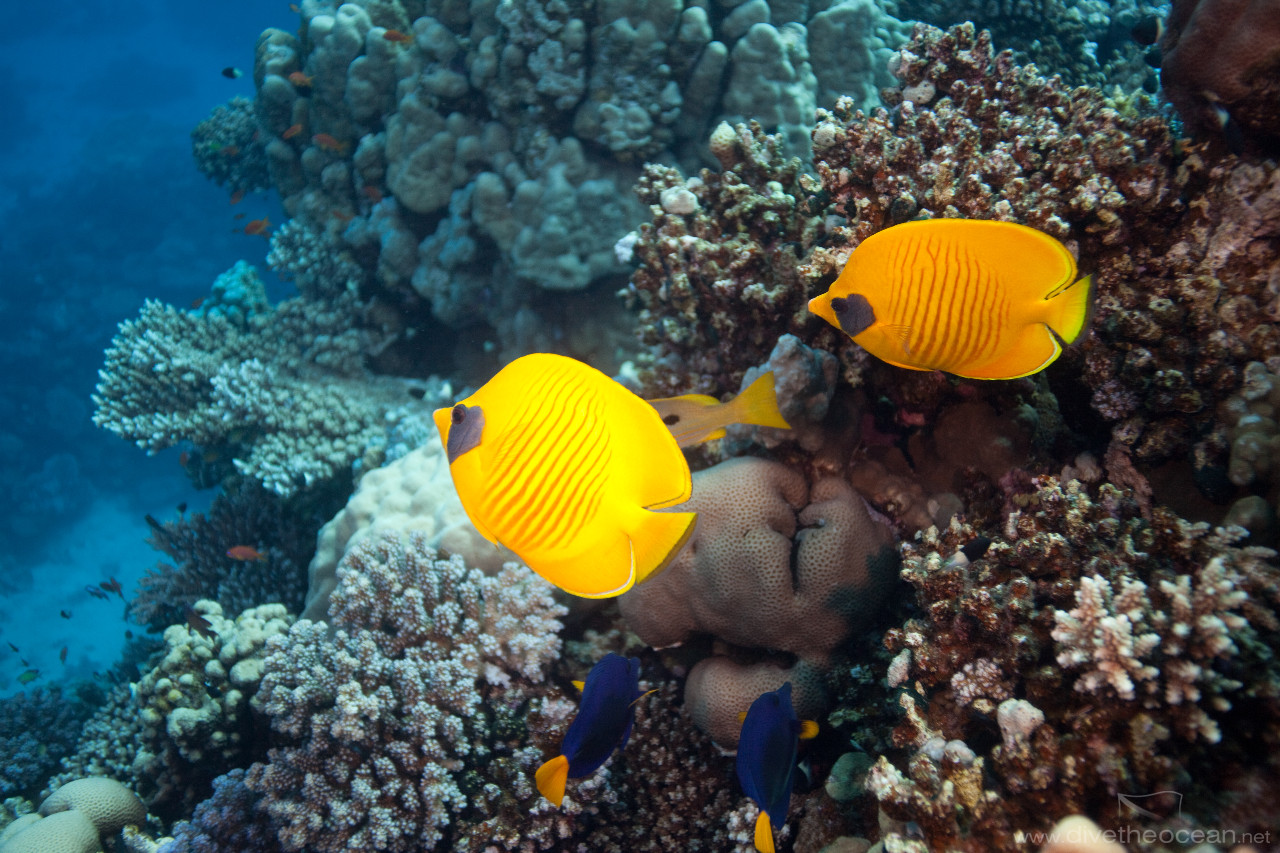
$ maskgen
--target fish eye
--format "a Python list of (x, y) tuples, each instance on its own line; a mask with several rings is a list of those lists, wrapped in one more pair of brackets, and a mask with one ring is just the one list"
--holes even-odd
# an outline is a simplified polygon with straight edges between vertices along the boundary
[(460, 403), (454, 406), (451, 413), (451, 422), (455, 425), (462, 423), (465, 420), (467, 412), (467, 407), (463, 404)]
[(669, 426), (677, 424), (680, 420), (680, 416), (676, 414), (668, 414), (662, 418), (664, 424)]

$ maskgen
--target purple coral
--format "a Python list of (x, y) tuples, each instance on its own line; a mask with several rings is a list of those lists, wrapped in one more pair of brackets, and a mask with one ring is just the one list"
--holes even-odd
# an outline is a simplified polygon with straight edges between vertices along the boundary
[(303, 620), (284, 638), (272, 639), (258, 704), (272, 719), (273, 729), (293, 743), (271, 750), (269, 762), (253, 765), (245, 779), (277, 826), (284, 850), (341, 851), (407, 851), (433, 848), (456, 819), (473, 806), (494, 807), (507, 794), (489, 779), (508, 771), (510, 749), (496, 732), (519, 724), (521, 704), (530, 699), (560, 647), (558, 617), (565, 611), (551, 599), (550, 587), (526, 569), (510, 564), (493, 579), (465, 566), (460, 558), (440, 559), (416, 532), (403, 539), (391, 535), (364, 541), (346, 556), (328, 609), (333, 628)]

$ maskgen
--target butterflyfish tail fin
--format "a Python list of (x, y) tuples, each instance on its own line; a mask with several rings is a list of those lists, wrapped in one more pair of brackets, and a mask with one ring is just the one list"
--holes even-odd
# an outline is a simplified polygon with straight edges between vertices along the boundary
[(762, 809), (756, 819), (754, 834), (754, 847), (761, 853), (775, 853), (775, 849), (771, 824), (768, 814)]
[(783, 417), (778, 407), (774, 373), (770, 370), (755, 380), (726, 406), (726, 422), (789, 429), (790, 425)]
[(564, 798), (568, 775), (569, 761), (566, 756), (561, 755), (542, 764), (536, 772), (535, 777), (536, 786), (540, 793), (559, 808)]
[(1048, 301), (1046, 323), (1065, 345), (1069, 345), (1077, 340), (1088, 326), (1093, 300), (1094, 285), (1093, 276), (1089, 275), (1070, 284), (1056, 288), (1044, 297)]
[(631, 541), (635, 571), (635, 583), (640, 583), (663, 570), (684, 545), (693, 532), (697, 518), (696, 513), (680, 512), (655, 512), (647, 510), (637, 510), (640, 514), (635, 524), (627, 531)]
[(806, 740), (816, 737), (819, 732), (819, 727), (817, 722), (810, 720), (803, 720), (800, 724), (799, 739)]

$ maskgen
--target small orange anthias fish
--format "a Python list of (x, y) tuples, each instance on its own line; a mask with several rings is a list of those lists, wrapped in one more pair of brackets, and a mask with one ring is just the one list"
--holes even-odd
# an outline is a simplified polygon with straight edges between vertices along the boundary
[(250, 221), (244, 226), (243, 233), (250, 236), (259, 235), (266, 237), (271, 224), (268, 217)]
[(235, 205), (241, 202), (245, 195), (245, 190), (241, 188), (234, 191), (230, 198), (230, 204)]
[(319, 133), (312, 136), (312, 142), (321, 149), (338, 153), (342, 153), (346, 147), (345, 143), (341, 142), (331, 135), (326, 133)]
[(63, 646), (59, 654), (59, 659), (61, 663), (65, 665), (67, 659), (68, 653), (68, 646)]
[(399, 44), (406, 44), (413, 42), (413, 37), (406, 34), (398, 30), (392, 29), (388, 29), (383, 34), (383, 38), (388, 41)]
[(295, 123), (282, 132), (281, 138), (285, 140), (291, 139), (301, 133), (303, 129), (303, 125), (300, 123)]
[(224, 156), (230, 158), (238, 156), (240, 153), (240, 148), (235, 145), (227, 145), (222, 148), (220, 153)]
[(289, 6), (290, 11), (296, 13), (300, 13), (300, 7), (295, 3), (291, 3)]
[(267, 558), (252, 546), (246, 545), (236, 545), (226, 551), (227, 556), (235, 560), (242, 561), (265, 561)]
[(289, 73), (287, 80), (296, 87), (301, 87), (310, 88), (312, 85), (313, 78), (305, 74), (301, 71), (296, 71)]
[(100, 582), (99, 586), (104, 590), (110, 593), (114, 593), (118, 595), (123, 599), (122, 585), (113, 576), (107, 581)]
[(370, 185), (365, 185), (361, 191), (365, 198), (369, 200), (371, 203), (376, 204), (382, 201), (384, 197), (382, 193), (377, 187)]

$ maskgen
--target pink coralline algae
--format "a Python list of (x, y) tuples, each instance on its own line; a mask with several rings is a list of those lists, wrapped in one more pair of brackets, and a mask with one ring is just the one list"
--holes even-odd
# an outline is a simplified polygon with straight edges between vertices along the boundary
[(551, 587), (512, 563), (493, 579), (465, 566), (460, 558), (442, 559), (426, 546), (419, 533), (402, 540), (393, 535), (364, 542), (346, 557), (329, 609), (332, 627), (304, 620), (270, 644), (263, 682), (256, 702), (288, 745), (271, 750), (269, 761), (251, 766), (245, 780), (275, 824), (285, 851), (408, 851), (433, 849), (442, 840), (468, 837), (463, 815), (498, 810), (519, 784), (531, 791), (532, 783), (512, 754), (525, 738), (526, 703), (539, 698), (546, 670), (560, 650), (558, 617), (565, 612), (551, 597)]
[[(1272, 754), (1280, 711), (1280, 673), (1267, 649), (1280, 625), (1280, 573), (1274, 551), (1238, 545), (1239, 532), (1190, 523), (1159, 507), (1146, 522), (1131, 495), (1105, 483), (1091, 496), (1079, 482), (1041, 478), (1000, 530), (985, 531), (994, 540), (981, 558), (969, 563), (955, 554), (979, 532), (957, 522), (940, 535), (934, 529), (904, 547), (903, 577), (915, 588), (920, 614), (886, 634), (885, 645), (896, 656), (888, 672), (904, 714), (892, 736), (904, 763), (882, 756), (867, 781), (888, 817), (918, 823), (931, 849), (1015, 850), (1015, 832), (1048, 828), (1054, 820), (1076, 811), (1104, 817), (1116, 793), (1172, 789), (1188, 773), (1205, 785), (1223, 783), (1242, 754)], [(1001, 736), (991, 743), (988, 728)]]

